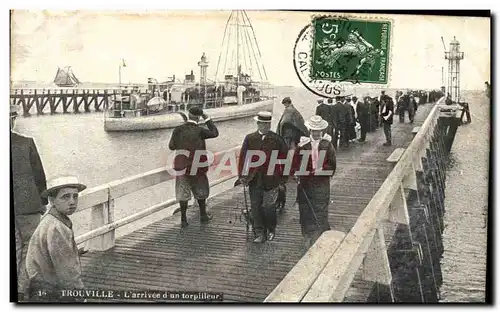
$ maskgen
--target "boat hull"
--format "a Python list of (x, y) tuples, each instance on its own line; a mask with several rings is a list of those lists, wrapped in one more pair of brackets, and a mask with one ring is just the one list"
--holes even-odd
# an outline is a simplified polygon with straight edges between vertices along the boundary
[[(137, 131), (163, 129), (173, 128), (184, 123), (184, 121), (181, 115), (176, 113), (169, 113), (171, 114), (145, 116), (129, 118), (105, 118), (104, 123), (104, 127), (105, 131)], [(270, 99), (254, 103), (236, 106), (229, 106), (217, 108), (205, 109), (205, 112), (213, 121), (218, 122), (255, 116), (258, 112), (263, 110), (272, 111), (274, 102), (272, 99)]]

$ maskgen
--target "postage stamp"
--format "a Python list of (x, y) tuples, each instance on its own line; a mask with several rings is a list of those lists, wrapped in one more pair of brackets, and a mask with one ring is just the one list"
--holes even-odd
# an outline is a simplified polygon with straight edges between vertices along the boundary
[(391, 69), (391, 56), (392, 34), (394, 30), (393, 20), (389, 18), (380, 18), (360, 16), (316, 16), (312, 18), (312, 22), (306, 25), (300, 32), (296, 40), (293, 53), (294, 68), (299, 79), (306, 88), (313, 93), (322, 97), (332, 97), (352, 93), (357, 87), (370, 88), (377, 88), (389, 84)]
[(326, 17), (314, 18), (312, 22), (313, 32), (311, 58), (311, 78), (338, 81), (349, 81), (353, 82), (386, 84), (388, 80), (388, 67), (390, 47), (391, 22), (374, 20), (350, 19), (343, 17)]

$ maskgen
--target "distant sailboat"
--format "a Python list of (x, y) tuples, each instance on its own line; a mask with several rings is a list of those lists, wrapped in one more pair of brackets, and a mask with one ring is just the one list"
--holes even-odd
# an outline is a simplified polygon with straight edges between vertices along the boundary
[(71, 68), (71, 66), (67, 66), (62, 68), (62, 69), (58, 67), (58, 70), (54, 79), (54, 82), (57, 86), (62, 87), (74, 87), (81, 83), (77, 77), (76, 77)]

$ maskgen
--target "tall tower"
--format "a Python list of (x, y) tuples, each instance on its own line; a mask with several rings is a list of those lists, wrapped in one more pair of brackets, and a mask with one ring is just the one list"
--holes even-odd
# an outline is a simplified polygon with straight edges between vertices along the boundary
[(201, 55), (201, 59), (198, 63), (199, 68), (200, 66), (200, 84), (206, 84), (207, 80), (207, 72), (208, 62), (204, 52), (202, 56)]
[(445, 51), (445, 59), (448, 60), (448, 78), (447, 93), (450, 93), (452, 102), (458, 103), (460, 99), (460, 62), (464, 57), (464, 53), (460, 51), (460, 44), (455, 37), (450, 43), (450, 47), (448, 52)]

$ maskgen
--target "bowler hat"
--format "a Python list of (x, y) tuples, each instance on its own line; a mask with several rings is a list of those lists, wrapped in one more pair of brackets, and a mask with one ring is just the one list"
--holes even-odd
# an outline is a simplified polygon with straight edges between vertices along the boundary
[(316, 115), (315, 115), (305, 122), (305, 126), (310, 130), (323, 130), (327, 128), (328, 126), (328, 122), (321, 118), (323, 117)]
[(282, 100), (282, 104), (291, 103), (293, 102), (291, 101), (290, 97), (286, 97)]
[(203, 114), (203, 110), (201, 108), (197, 107), (194, 107), (190, 108), (188, 112), (190, 112), (188, 113), (194, 116), (202, 116)]
[(254, 120), (261, 122), (271, 122), (272, 120), (272, 113), (271, 113), (267, 111), (262, 111), (258, 113), (257, 116), (254, 117)]
[(82, 190), (86, 189), (86, 185), (80, 183), (76, 177), (72, 176), (62, 176), (49, 181), (47, 184), (47, 189), (41, 193), (41, 196), (45, 198), (52, 194), (56, 191), (62, 188), (77, 188), (79, 192), (84, 191)]

